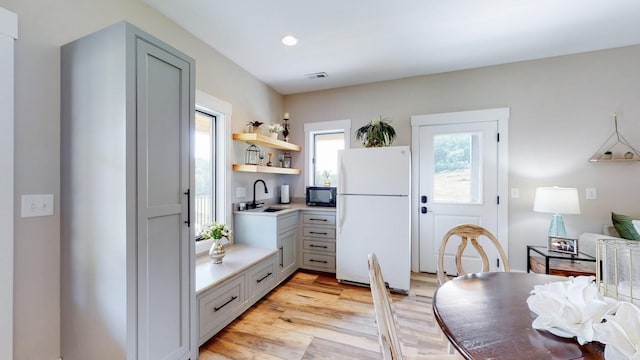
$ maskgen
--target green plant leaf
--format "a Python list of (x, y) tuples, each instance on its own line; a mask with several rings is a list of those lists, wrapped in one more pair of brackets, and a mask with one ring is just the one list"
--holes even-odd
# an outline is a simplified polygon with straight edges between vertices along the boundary
[(394, 128), (390, 124), (391, 120), (388, 118), (384, 118), (380, 115), (378, 118), (374, 119), (367, 124), (359, 128), (356, 132), (356, 140), (361, 141), (365, 147), (377, 147), (390, 146), (396, 138), (396, 133)]

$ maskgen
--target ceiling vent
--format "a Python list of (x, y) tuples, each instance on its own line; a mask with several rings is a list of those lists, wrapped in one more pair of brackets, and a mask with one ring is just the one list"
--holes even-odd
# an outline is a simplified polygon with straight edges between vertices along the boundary
[(320, 72), (316, 73), (313, 73), (304, 75), (309, 79), (321, 79), (329, 77), (327, 76), (329, 75), (325, 72)]

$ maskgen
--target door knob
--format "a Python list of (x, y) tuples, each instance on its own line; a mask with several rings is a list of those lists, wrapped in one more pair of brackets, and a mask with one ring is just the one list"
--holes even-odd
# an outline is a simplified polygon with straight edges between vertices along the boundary
[(426, 214), (428, 212), (428, 208), (424, 206), (421, 207), (421, 212), (422, 214)]

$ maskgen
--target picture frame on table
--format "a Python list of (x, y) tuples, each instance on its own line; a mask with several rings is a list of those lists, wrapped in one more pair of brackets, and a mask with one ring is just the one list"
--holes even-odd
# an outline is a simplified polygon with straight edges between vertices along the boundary
[(574, 255), (578, 255), (578, 239), (574, 238), (555, 236), (548, 236), (548, 250), (556, 252), (569, 254)]

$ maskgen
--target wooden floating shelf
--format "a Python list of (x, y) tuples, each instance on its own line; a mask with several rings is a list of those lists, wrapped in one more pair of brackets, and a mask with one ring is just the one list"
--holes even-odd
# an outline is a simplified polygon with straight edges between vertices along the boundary
[(237, 164), (233, 164), (232, 167), (233, 171), (251, 172), (260, 173), (288, 174), (297, 175), (301, 174), (301, 170), (293, 168), (287, 168), (268, 166), (249, 165)]
[(233, 140), (243, 141), (271, 148), (278, 150), (289, 151), (294, 151), (298, 152), (301, 151), (301, 146), (296, 144), (291, 143), (275, 139), (261, 134), (255, 133), (235, 133), (231, 135)]
[(635, 162), (640, 161), (640, 158), (633, 158), (629, 159), (623, 158), (613, 158), (609, 159), (591, 159), (588, 161), (593, 162)]

